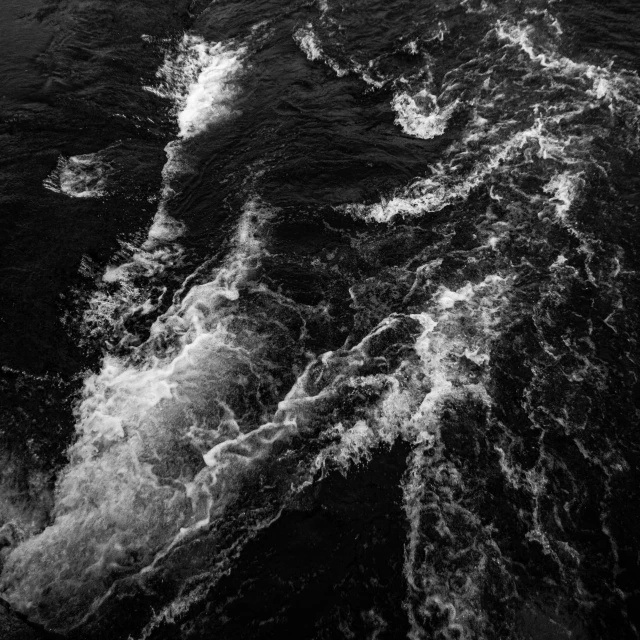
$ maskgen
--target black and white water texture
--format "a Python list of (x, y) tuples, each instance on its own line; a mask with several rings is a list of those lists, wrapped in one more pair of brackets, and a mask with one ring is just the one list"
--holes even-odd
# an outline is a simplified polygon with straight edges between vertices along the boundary
[(6, 0), (0, 12), (0, 297), (0, 591), (4, 615), (36, 637), (115, 640), (224, 639), (626, 640), (640, 635), (640, 3), (630, 0)]

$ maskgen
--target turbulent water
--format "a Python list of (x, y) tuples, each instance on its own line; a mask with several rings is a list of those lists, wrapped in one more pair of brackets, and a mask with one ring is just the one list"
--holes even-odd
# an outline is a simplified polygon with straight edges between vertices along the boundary
[(0, 469), (0, 596), (32, 621), (69, 638), (140, 639), (199, 638), (624, 639), (640, 635), (639, 311), (640, 9), (630, 0), (496, 0), (146, 1), (47, 1), (10, 14), (3, 49), (38, 32), (39, 42), (0, 69), (11, 79), (2, 103), (2, 295)]

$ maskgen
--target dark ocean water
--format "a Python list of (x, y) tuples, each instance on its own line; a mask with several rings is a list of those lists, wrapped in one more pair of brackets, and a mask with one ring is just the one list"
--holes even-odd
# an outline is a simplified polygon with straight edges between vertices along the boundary
[(0, 7), (0, 561), (0, 637), (42, 637), (49, 632), (73, 639), (346, 638), (585, 640), (637, 638), (640, 632), (640, 392), (638, 338), (640, 243), (640, 4), (629, 1), (497, 0), (319, 0), (314, 2), (242, 0), (5, 0)]

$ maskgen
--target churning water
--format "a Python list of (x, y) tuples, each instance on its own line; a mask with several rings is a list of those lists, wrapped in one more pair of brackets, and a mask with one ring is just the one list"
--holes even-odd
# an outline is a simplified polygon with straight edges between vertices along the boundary
[[(365, 0), (115, 3), (51, 2), (18, 19), (52, 35), (28, 69), (43, 84), (34, 94), (11, 93), (2, 108), (14, 174), (7, 169), (6, 244), (7, 337), (25, 348), (3, 347), (4, 423), (0, 432), (0, 594), (12, 607), (43, 627), (71, 638), (454, 638), (585, 639), (638, 637), (640, 515), (638, 333), (640, 102), (640, 12), (631, 1)], [(25, 303), (32, 298), (59, 297), (44, 309)]]

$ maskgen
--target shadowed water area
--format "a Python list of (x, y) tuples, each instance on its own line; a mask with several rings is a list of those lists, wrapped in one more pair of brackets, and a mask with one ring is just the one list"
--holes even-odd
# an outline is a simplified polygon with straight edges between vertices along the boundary
[(639, 288), (640, 10), (632, 1), (472, 0), (388, 1), (29, 0), (0, 6), (0, 624), (7, 638), (123, 639), (293, 638), (588, 640), (638, 638), (640, 513), (638, 337)]

